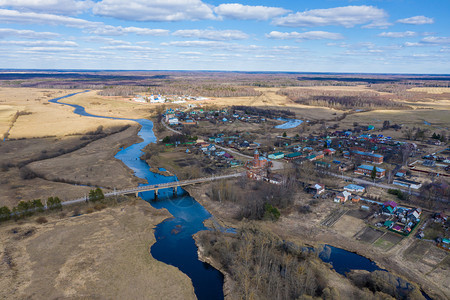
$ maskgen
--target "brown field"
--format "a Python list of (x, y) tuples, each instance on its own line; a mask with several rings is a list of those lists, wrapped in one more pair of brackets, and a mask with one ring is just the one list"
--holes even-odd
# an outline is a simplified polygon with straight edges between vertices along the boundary
[(353, 217), (348, 215), (344, 215), (333, 225), (334, 229), (344, 236), (350, 238), (352, 237), (360, 231), (365, 227), (365, 224), (361, 219)]
[(98, 90), (93, 90), (86, 93), (76, 95), (70, 98), (64, 99), (64, 102), (73, 104), (77, 104), (85, 107), (87, 112), (98, 115), (122, 118), (132, 118), (130, 119), (146, 118), (150, 116), (155, 108), (162, 105), (160, 104), (145, 104), (132, 101), (130, 97), (124, 97), (102, 96), (98, 95)]
[(48, 102), (48, 100), (76, 92), (80, 92), (77, 90), (50, 90), (26, 88), (0, 88), (0, 126), (2, 138), (11, 125), (12, 117), (19, 111), (28, 113), (30, 114), (19, 116), (11, 129), (9, 138), (29, 138), (51, 136), (61, 136), (85, 132), (94, 130), (100, 125), (106, 127), (115, 126), (119, 126), (132, 123), (128, 121), (112, 120), (83, 117), (73, 114), (73, 108)]
[[(85, 147), (70, 153), (64, 154), (51, 159), (39, 160), (44, 151), (48, 155), (59, 154), (60, 149), (70, 149), (82, 143), (79, 136), (71, 136), (59, 138), (49, 138), (14, 140), (10, 140), (0, 143), (1, 163), (12, 163), (12, 167), (0, 170), (0, 180), (2, 187), (0, 191), (0, 206), (5, 205), (11, 207), (15, 206), (20, 200), (45, 199), (51, 196), (57, 196), (64, 200), (68, 200), (80, 197), (89, 192), (92, 187), (81, 186), (53, 181), (62, 179), (71, 182), (77, 182), (87, 185), (95, 185), (111, 188), (115, 187), (136, 186), (139, 181), (123, 163), (113, 157), (121, 147), (135, 143), (139, 140), (136, 136), (138, 126), (132, 126), (124, 131), (110, 135), (89, 144)], [(30, 159), (39, 161), (29, 164), (29, 168), (44, 176), (47, 180), (40, 178), (24, 180), (20, 177), (18, 165)]]
[(176, 268), (157, 261), (150, 256), (149, 250), (155, 239), (153, 233), (154, 226), (171, 215), (167, 211), (154, 209), (148, 203), (137, 199), (134, 204), (130, 202), (96, 212), (75, 217), (60, 218), (58, 212), (47, 215), (48, 223), (37, 224), (34, 217), (18, 223), (11, 221), (0, 226), (0, 299), (6, 299), (196, 299), (190, 279)]
[(450, 88), (440, 87), (413, 87), (415, 88), (408, 89), (408, 91), (415, 92), (424, 92), (432, 94), (437, 94), (450, 93)]

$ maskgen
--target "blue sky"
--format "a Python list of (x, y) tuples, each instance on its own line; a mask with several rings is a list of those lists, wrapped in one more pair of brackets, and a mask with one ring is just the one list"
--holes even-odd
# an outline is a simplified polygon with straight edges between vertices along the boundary
[(210, 0), (0, 0), (0, 68), (67, 69), (164, 70), (216, 70), (259, 71), (398, 73), (450, 73), (450, 0), (444, 0), (324, 0), (304, 1), (270, 0), (229, 2)]

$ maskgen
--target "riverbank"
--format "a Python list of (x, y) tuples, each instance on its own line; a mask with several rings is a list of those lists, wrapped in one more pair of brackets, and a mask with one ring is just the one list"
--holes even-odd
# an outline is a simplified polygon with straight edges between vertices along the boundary
[[(71, 135), (73, 136), (12, 140), (3, 141), (0, 147), (0, 155), (3, 159), (0, 171), (0, 182), (2, 186), (0, 190), (0, 206), (14, 207), (21, 200), (45, 199), (56, 196), (64, 201), (80, 197), (88, 193), (93, 187), (98, 186), (112, 190), (137, 185), (143, 181), (133, 175), (133, 171), (128, 168), (123, 162), (114, 158), (118, 151), (142, 140), (136, 135), (141, 128), (138, 124), (134, 123), (127, 128), (117, 127), (103, 128), (101, 134)], [(28, 177), (24, 180), (24, 169), (29, 171)]]
[[(424, 291), (434, 299), (448, 299), (449, 295), (448, 274), (443, 266), (441, 271), (437, 270), (431, 275), (424, 273), (425, 268), (417, 261), (411, 261), (407, 256), (405, 251), (414, 240), (406, 239), (389, 252), (382, 251), (370, 244), (359, 242), (344, 234), (332, 227), (327, 229), (319, 225), (322, 217), (300, 214), (295, 211), (288, 213), (283, 213), (281, 218), (276, 222), (256, 221), (257, 226), (267, 229), (283, 239), (293, 241), (300, 245), (307, 244), (317, 247), (321, 245), (326, 244), (353, 252), (365, 257), (373, 261), (381, 268), (386, 269), (391, 273), (406, 279), (411, 282), (417, 283)], [(209, 198), (210, 187), (207, 183), (200, 186), (188, 187), (187, 189), (191, 195), (209, 211), (222, 225), (237, 228), (242, 227), (245, 222), (237, 221), (234, 213), (237, 209), (234, 203), (213, 201)]]
[(238, 299), (233, 293), (233, 286), (234, 282), (231, 277), (229, 273), (225, 271), (223, 267), (219, 262), (208, 256), (204, 254), (204, 249), (199, 241), (199, 233), (198, 233), (193, 236), (196, 245), (198, 249), (197, 251), (198, 259), (201, 261), (210, 265), (217, 270), (223, 274), (224, 278), (223, 288), (224, 298), (228, 300), (234, 299)]
[(48, 223), (38, 224), (35, 217), (19, 222), (9, 222), (0, 226), (0, 250), (2, 254), (0, 266), (0, 299), (24, 299), (32, 295), (36, 299), (73, 298), (140, 299), (196, 299), (190, 278), (176, 268), (158, 261), (149, 254), (150, 247), (155, 243), (154, 231), (155, 225), (172, 216), (164, 209), (154, 209), (146, 201), (136, 199), (104, 210), (74, 217), (62, 217), (56, 212), (46, 217)]

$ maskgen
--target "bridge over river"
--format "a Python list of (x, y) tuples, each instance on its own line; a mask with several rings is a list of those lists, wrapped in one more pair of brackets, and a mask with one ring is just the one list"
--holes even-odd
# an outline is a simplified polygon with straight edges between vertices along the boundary
[[(175, 195), (176, 193), (177, 187), (181, 187), (191, 185), (214, 181), (224, 179), (235, 178), (246, 175), (243, 171), (239, 173), (236, 173), (224, 175), (217, 176), (205, 177), (194, 179), (190, 179), (186, 180), (163, 183), (149, 185), (145, 185), (136, 187), (132, 187), (105, 193), (105, 197), (120, 195), (124, 195), (135, 194), (137, 198), (140, 192), (155, 191), (155, 200), (158, 194), (158, 190), (163, 189), (167, 189), (172, 188)], [(67, 205), (87, 201), (87, 196), (75, 199), (62, 202), (62, 205)]]

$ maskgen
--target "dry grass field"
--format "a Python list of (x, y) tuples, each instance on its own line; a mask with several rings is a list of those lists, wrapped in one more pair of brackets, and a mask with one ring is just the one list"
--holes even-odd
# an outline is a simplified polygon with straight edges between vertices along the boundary
[[(86, 132), (94, 130), (100, 125), (105, 127), (125, 125), (132, 123), (128, 121), (112, 120), (82, 117), (73, 113), (73, 108), (48, 102), (51, 99), (80, 91), (78, 90), (50, 90), (27, 88), (0, 88), (0, 133), (3, 140), (3, 136), (11, 126), (9, 133), (9, 138), (30, 138), (50, 136), (61, 136)], [(12, 125), (13, 117), (18, 112), (24, 112), (25, 114), (18, 117), (16, 121)]]
[[(59, 150), (66, 151), (75, 148), (86, 141), (80, 140), (80, 136), (72, 136), (57, 138), (38, 138), (32, 139), (10, 140), (0, 143), (0, 152), (2, 168), (0, 172), (0, 182), (2, 186), (0, 190), (0, 206), (5, 205), (11, 207), (15, 206), (20, 200), (45, 199), (51, 196), (57, 196), (64, 200), (78, 198), (89, 192), (92, 187), (57, 182), (53, 180), (65, 180), (69, 182), (78, 182), (85, 185), (96, 185), (104, 187), (115, 187), (134, 186), (138, 184), (138, 179), (132, 175), (132, 171), (113, 157), (121, 147), (140, 141), (136, 134), (139, 128), (135, 125), (125, 130), (90, 143), (84, 148), (65, 154)], [(27, 165), (28, 167), (48, 180), (41, 178), (36, 178), (24, 180), (20, 175), (19, 166), (29, 160), (38, 160)], [(43, 154), (57, 157), (49, 159), (40, 159)], [(4, 168), (4, 163), (13, 165), (8, 168)]]
[(43, 224), (37, 224), (34, 217), (18, 223), (12, 221), (0, 226), (0, 299), (195, 299), (194, 291), (190, 279), (176, 268), (157, 261), (148, 252), (155, 239), (153, 233), (154, 226), (171, 215), (167, 211), (154, 209), (145, 201), (137, 200), (134, 204), (130, 202), (96, 212), (75, 217), (60, 218), (58, 212), (47, 216), (48, 222)]
[(162, 104), (149, 104), (139, 103), (131, 100), (131, 97), (101, 96), (97, 94), (98, 90), (93, 90), (86, 93), (79, 94), (63, 100), (63, 102), (80, 105), (86, 108), (86, 111), (92, 114), (112, 117), (136, 119), (149, 117), (153, 112), (155, 108)]
[(446, 87), (415, 87), (410, 89), (407, 91), (416, 92), (423, 92), (433, 94), (437, 94), (450, 93), (450, 88)]

